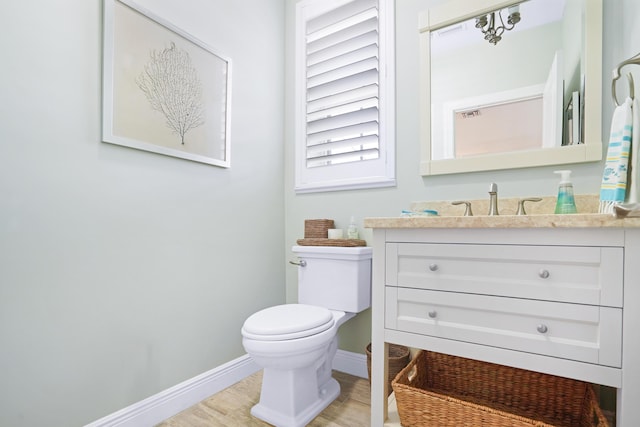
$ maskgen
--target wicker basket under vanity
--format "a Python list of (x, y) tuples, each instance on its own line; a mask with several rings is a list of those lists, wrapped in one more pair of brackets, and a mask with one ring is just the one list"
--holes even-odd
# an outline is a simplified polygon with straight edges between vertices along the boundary
[[(410, 351), (408, 347), (395, 344), (389, 344), (388, 365), (387, 394), (390, 395), (392, 391), (392, 387), (391, 384), (393, 380), (410, 362)], [(366, 346), (367, 365), (369, 382), (371, 382), (371, 343)]]
[(432, 426), (449, 427), (610, 427), (600, 408), (592, 385), (584, 382), (536, 372), (427, 351), (420, 351), (408, 366), (402, 370), (392, 382), (401, 423), (405, 427)]

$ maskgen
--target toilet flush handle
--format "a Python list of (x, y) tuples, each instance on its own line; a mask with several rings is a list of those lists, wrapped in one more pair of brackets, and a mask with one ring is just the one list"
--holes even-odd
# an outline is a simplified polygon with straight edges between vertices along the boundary
[(307, 263), (305, 260), (300, 260), (299, 262), (291, 261), (288, 262), (291, 264), (296, 265), (302, 267), (306, 267)]

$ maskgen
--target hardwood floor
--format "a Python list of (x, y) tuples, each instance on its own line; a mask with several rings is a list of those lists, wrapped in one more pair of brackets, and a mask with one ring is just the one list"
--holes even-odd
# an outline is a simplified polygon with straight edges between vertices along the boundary
[[(262, 378), (262, 371), (259, 372), (212, 396), (155, 426), (158, 427), (267, 427), (271, 425), (251, 416), (250, 411), (251, 407), (258, 402)], [(308, 425), (312, 427), (370, 427), (370, 390), (368, 380), (346, 374), (335, 370), (333, 375), (341, 386), (341, 395)], [(389, 421), (384, 425), (401, 426), (394, 404), (390, 406)], [(615, 426), (615, 412), (604, 410), (605, 414), (609, 420), (610, 426)], [(615, 408), (615, 400), (611, 407)]]
[[(219, 426), (266, 427), (270, 425), (251, 416), (250, 411), (251, 407), (259, 401), (259, 397), (262, 377), (261, 371), (214, 395), (157, 425), (157, 427), (212, 427)], [(370, 390), (368, 380), (346, 374), (334, 370), (334, 378), (340, 383), (341, 393), (336, 400), (312, 421), (308, 426), (315, 427), (368, 427), (370, 423)]]

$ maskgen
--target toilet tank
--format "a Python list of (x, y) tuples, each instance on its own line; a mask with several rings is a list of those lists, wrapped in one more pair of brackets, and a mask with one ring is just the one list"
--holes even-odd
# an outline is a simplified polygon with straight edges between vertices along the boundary
[(357, 313), (369, 308), (371, 304), (371, 282), (372, 248), (368, 247), (297, 246), (293, 246), (292, 251), (306, 265), (298, 267), (298, 303), (320, 306), (334, 310)]

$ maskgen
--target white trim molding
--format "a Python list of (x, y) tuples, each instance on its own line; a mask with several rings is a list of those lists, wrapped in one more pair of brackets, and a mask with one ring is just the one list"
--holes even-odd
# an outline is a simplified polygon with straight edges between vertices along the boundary
[[(86, 425), (85, 427), (138, 427), (153, 426), (169, 418), (253, 374), (261, 369), (247, 354), (174, 386), (159, 393)], [(352, 375), (364, 378), (368, 377), (365, 355), (342, 350), (338, 350), (334, 359), (333, 369)]]
[(368, 378), (368, 374), (366, 358), (366, 354), (355, 353), (342, 350), (338, 350), (333, 362), (333, 369), (342, 372), (362, 378)]
[(247, 354), (156, 394), (105, 417), (86, 425), (85, 427), (130, 427), (153, 426), (168, 418), (247, 377), (261, 369)]

